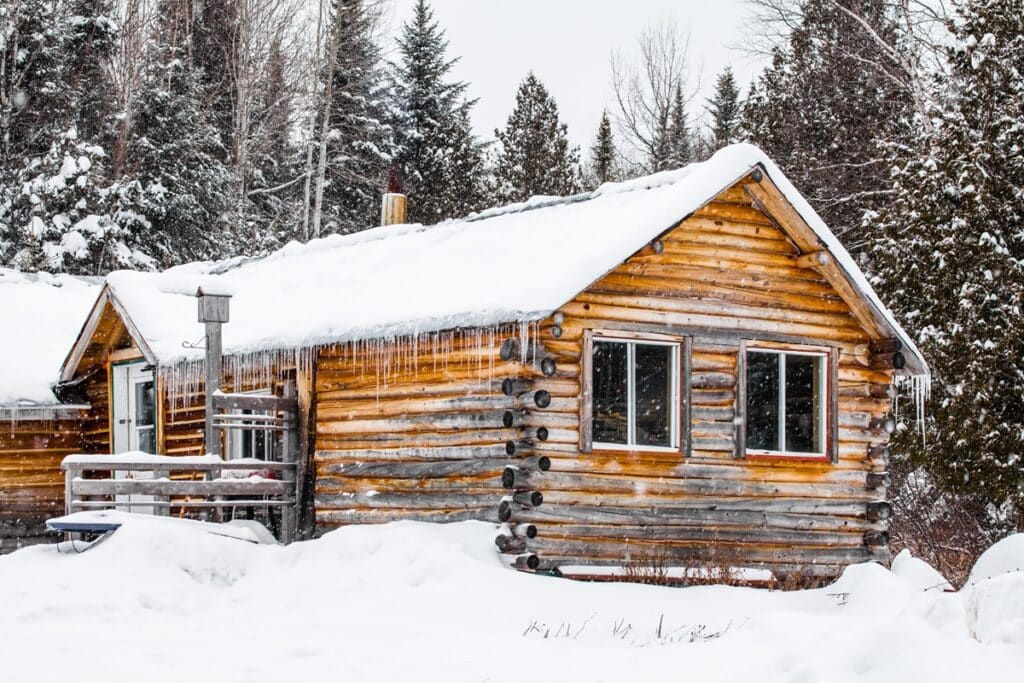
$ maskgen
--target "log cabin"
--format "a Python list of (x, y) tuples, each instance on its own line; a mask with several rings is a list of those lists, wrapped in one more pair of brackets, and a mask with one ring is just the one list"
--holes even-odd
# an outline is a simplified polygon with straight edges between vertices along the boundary
[(4, 317), (4, 330), (0, 340), (0, 553), (53, 539), (45, 533), (45, 520), (63, 510), (64, 481), (60, 466), (62, 458), (82, 448), (79, 421), (86, 416), (88, 406), (61, 402), (53, 392), (60, 363), (99, 291), (99, 283), (83, 278), (43, 273), (29, 274), (0, 267), (0, 308)]
[[(893, 429), (894, 381), (909, 381), (920, 396), (927, 384), (927, 363), (842, 245), (777, 167), (756, 147), (734, 144), (704, 162), (567, 198), (538, 198), (432, 226), (389, 224), (360, 233), (289, 245), (267, 257), (191, 264), (159, 273), (116, 272), (109, 275), (61, 370), (61, 392), (89, 406), (82, 424), (82, 449), (96, 453), (142, 450), (175, 456), (222, 449), (227, 457), (252, 455), (265, 446), (255, 442), (208, 444), (205, 435), (204, 327), (197, 322), (195, 293), (204, 287), (230, 291), (231, 321), (223, 326), (223, 374), (218, 391), (276, 394), (293, 382), (299, 399), (300, 525), (307, 535), (343, 526), (411, 519), (438, 522), (478, 519), (499, 523), (496, 548), (516, 568), (585, 577), (620, 575), (644, 566), (683, 570), (716, 564), (785, 576), (835, 577), (849, 563), (888, 560), (887, 443)], [(388, 195), (382, 216), (400, 215), (403, 197)]]

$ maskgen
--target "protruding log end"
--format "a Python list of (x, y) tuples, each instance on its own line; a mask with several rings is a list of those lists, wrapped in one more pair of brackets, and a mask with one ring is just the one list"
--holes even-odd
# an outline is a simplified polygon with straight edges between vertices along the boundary
[(563, 334), (563, 328), (559, 325), (555, 324), (548, 328), (548, 332), (552, 337), (556, 338), (560, 338)]
[(531, 388), (534, 382), (530, 379), (520, 378), (505, 378), (501, 384), (502, 393), (507, 396), (516, 396), (528, 392)]
[(514, 493), (512, 497), (515, 502), (526, 507), (539, 507), (543, 502), (543, 495), (538, 491), (524, 491), (515, 493)]
[(515, 525), (512, 529), (513, 534), (518, 537), (532, 539), (537, 536), (537, 527), (532, 524), (524, 523)]
[(870, 421), (869, 426), (870, 429), (879, 431), (883, 431), (888, 434), (892, 434), (896, 429), (896, 421), (891, 415), (887, 415), (881, 418), (875, 418)]
[(510, 501), (504, 500), (499, 504), (498, 511), (498, 519), (502, 522), (507, 522), (511, 519), (513, 510)]
[(560, 325), (564, 324), (565, 317), (564, 313), (560, 312), (561, 311), (557, 311), (552, 315), (552, 319), (555, 324)]
[(526, 551), (526, 539), (524, 538), (500, 534), (495, 539), (495, 544), (501, 553), (522, 553)]
[(546, 390), (539, 390), (534, 395), (534, 404), (539, 408), (548, 408), (551, 404), (551, 394)]
[(864, 533), (864, 540), (866, 546), (873, 547), (886, 547), (889, 545), (890, 537), (887, 531), (870, 530)]
[(500, 358), (504, 361), (510, 361), (520, 356), (520, 345), (518, 340), (513, 338), (508, 338), (503, 341), (500, 348)]
[(525, 458), (517, 463), (518, 467), (525, 471), (535, 470), (540, 471), (549, 471), (551, 467), (551, 459), (547, 456), (535, 456)]
[(535, 571), (540, 565), (540, 561), (538, 556), (534, 554), (524, 554), (515, 558), (512, 565), (517, 569)]
[(891, 448), (887, 445), (876, 445), (868, 448), (868, 458), (875, 461), (884, 462), (888, 462), (891, 456)]
[(891, 479), (888, 472), (869, 472), (866, 477), (866, 485), (868, 489), (876, 489), (882, 487), (887, 487), (891, 484)]
[(892, 514), (892, 508), (889, 502), (880, 501), (882, 502), (873, 502), (868, 504), (866, 510), (866, 515), (869, 520), (874, 521), (884, 521), (890, 519)]
[(549, 430), (545, 427), (541, 426), (536, 431), (536, 436), (537, 440), (542, 441), (547, 441), (549, 437)]
[(868, 343), (869, 349), (872, 354), (887, 354), (901, 351), (903, 348), (903, 343), (899, 340), (894, 338), (892, 339), (872, 341)]
[(557, 365), (554, 359), (550, 357), (545, 357), (540, 361), (539, 366), (542, 373), (545, 377), (551, 377), (555, 375), (557, 371)]
[(899, 351), (895, 351), (890, 353), (875, 354), (871, 356), (870, 367), (876, 370), (898, 370), (903, 369), (906, 365), (906, 359), (903, 353)]
[(502, 419), (502, 423), (505, 428), (510, 428), (517, 427), (522, 425), (526, 414), (521, 411), (514, 411), (510, 410), (504, 412)]
[(533, 451), (533, 443), (527, 440), (511, 440), (506, 442), (506, 454), (510, 456), (523, 457), (524, 455)]
[(755, 168), (750, 175), (751, 180), (755, 183), (760, 183), (763, 178), (763, 173), (759, 168)]

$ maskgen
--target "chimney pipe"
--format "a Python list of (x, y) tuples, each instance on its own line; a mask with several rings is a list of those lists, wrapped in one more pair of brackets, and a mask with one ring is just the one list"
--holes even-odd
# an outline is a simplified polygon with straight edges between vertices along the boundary
[(386, 193), (382, 197), (381, 220), (381, 226), (385, 226), (405, 223), (407, 199), (406, 195), (402, 193), (401, 173), (397, 165), (389, 169)]
[(384, 193), (382, 200), (381, 217), (381, 225), (385, 226), (405, 223), (407, 198), (403, 193)]

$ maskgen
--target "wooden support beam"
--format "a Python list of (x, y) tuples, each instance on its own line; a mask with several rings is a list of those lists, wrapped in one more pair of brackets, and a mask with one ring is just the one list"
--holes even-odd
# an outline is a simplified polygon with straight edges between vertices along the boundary
[(801, 255), (796, 258), (796, 265), (801, 268), (817, 269), (828, 265), (831, 260), (830, 254), (826, 251), (816, 251)]

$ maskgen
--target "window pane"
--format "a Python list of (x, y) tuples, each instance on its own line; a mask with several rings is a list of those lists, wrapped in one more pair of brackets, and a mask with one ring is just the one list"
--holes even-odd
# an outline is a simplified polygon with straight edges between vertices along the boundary
[(785, 424), (786, 448), (787, 452), (808, 453), (819, 453), (823, 451), (822, 447), (821, 420), (823, 398), (820, 391), (823, 360), (822, 356), (785, 355), (786, 369), (786, 411)]
[(137, 428), (138, 447), (137, 447), (139, 451), (150, 454), (155, 454), (155, 430), (153, 427)]
[(136, 412), (135, 421), (137, 425), (152, 425), (155, 421), (155, 390), (153, 381), (148, 381), (144, 382), (138, 382), (134, 385), (135, 393), (135, 408)]
[(635, 389), (636, 441), (637, 445), (672, 447), (671, 425), (672, 407), (672, 348), (668, 346), (635, 344)]
[(592, 437), (594, 442), (626, 444), (628, 435), (627, 424), (627, 347), (625, 343), (605, 342), (593, 342), (593, 430)]
[(780, 380), (779, 363), (780, 355), (771, 353), (747, 352), (747, 361), (746, 449), (781, 451), (779, 441), (779, 384)]

